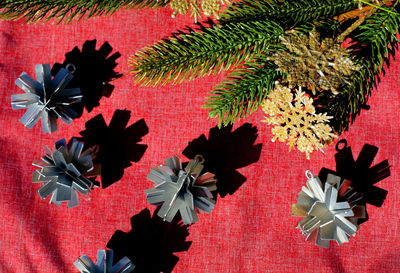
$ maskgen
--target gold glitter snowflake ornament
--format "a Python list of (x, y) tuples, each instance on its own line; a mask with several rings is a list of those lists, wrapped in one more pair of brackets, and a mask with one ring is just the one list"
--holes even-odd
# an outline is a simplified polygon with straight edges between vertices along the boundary
[(191, 17), (192, 15), (197, 23), (198, 18), (201, 17), (201, 12), (206, 16), (213, 16), (217, 19), (219, 18), (218, 13), (221, 9), (221, 5), (227, 4), (229, 5), (231, 1), (225, 0), (201, 0), (203, 1), (197, 0), (172, 0), (170, 3), (170, 8), (174, 10), (172, 16), (174, 19), (177, 14), (187, 14), (191, 10)]
[(281, 36), (280, 40), (287, 50), (282, 50), (268, 58), (278, 66), (278, 71), (282, 71), (288, 76), (285, 80), (291, 89), (297, 86), (306, 87), (310, 89), (314, 95), (323, 90), (330, 90), (333, 94), (337, 94), (344, 85), (349, 84), (349, 79), (353, 72), (359, 70), (359, 66), (355, 65), (349, 55), (351, 50), (345, 48), (330, 38), (320, 39), (319, 33), (314, 30), (307, 35), (291, 30), (287, 36)]
[(333, 132), (328, 123), (330, 118), (326, 113), (322, 114), (317, 114), (313, 105), (313, 100), (309, 97), (299, 88), (293, 97), (291, 89), (282, 85), (277, 83), (274, 91), (270, 94), (268, 99), (262, 104), (262, 109), (267, 116), (264, 121), (270, 125), (274, 125), (271, 131), (274, 136), (272, 139), (273, 142), (277, 140), (284, 142), (286, 141), (290, 149), (296, 146), (299, 151), (306, 153), (307, 159), (310, 159), (310, 154), (316, 149), (321, 151), (325, 144), (337, 137)]

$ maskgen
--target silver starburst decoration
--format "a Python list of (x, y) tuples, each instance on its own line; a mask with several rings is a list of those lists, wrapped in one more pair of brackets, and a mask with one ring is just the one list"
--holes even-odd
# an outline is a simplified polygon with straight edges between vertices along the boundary
[(25, 126), (31, 129), (41, 118), (42, 122), (42, 128), (44, 133), (49, 133), (57, 131), (57, 125), (56, 120), (59, 118), (69, 125), (76, 116), (76, 112), (70, 107), (70, 105), (81, 101), (82, 96), (79, 88), (66, 89), (66, 87), (72, 79), (75, 68), (72, 64), (68, 65), (66, 69), (62, 68), (52, 80), (51, 78), (50, 64), (35, 65), (36, 75), (36, 81), (30, 77), (27, 73), (23, 72), (15, 82), (17, 86), (27, 93), (12, 95), (11, 98), (12, 109), (28, 109), (20, 120)]
[(216, 179), (214, 179), (214, 174), (206, 172), (202, 175), (199, 175), (203, 169), (204, 158), (198, 154), (195, 158), (190, 160), (184, 169), (182, 167), (182, 162), (180, 158), (175, 156), (165, 160), (165, 164), (158, 167), (153, 167), (147, 178), (156, 184), (155, 188), (149, 189), (145, 191), (149, 203), (155, 205), (163, 204), (158, 212), (159, 216), (170, 223), (179, 211), (184, 224), (191, 224), (198, 221), (196, 210), (197, 209), (210, 213), (216, 204), (211, 191), (216, 190)]
[(130, 259), (126, 257), (122, 258), (119, 262), (113, 265), (113, 250), (98, 250), (96, 266), (87, 255), (83, 255), (78, 258), (74, 263), (75, 267), (82, 273), (129, 273), (134, 270), (135, 266), (130, 260)]
[(71, 144), (69, 150), (64, 139), (63, 139), (55, 143), (56, 150), (52, 151), (47, 147), (47, 151), (46, 155), (42, 157), (42, 161), (34, 162), (33, 165), (41, 168), (41, 170), (36, 170), (33, 175), (32, 182), (37, 183), (43, 183), (42, 187), (37, 190), (38, 194), (45, 200), (51, 193), (52, 195), (50, 202), (60, 206), (62, 201), (66, 201), (70, 208), (79, 205), (77, 192), (86, 195), (93, 189), (94, 183), (83, 175), (85, 174), (93, 169), (93, 165), (90, 153), (92, 152), (89, 149), (82, 153), (83, 144), (75, 140)]
[(328, 248), (330, 241), (335, 241), (340, 245), (349, 241), (350, 236), (355, 236), (356, 231), (360, 228), (356, 224), (356, 219), (364, 217), (365, 213), (365, 206), (350, 205), (348, 201), (338, 202), (338, 191), (340, 191), (341, 182), (341, 178), (335, 175), (329, 174), (323, 190), (323, 185), (318, 177), (313, 175), (310, 171), (306, 171), (306, 175), (308, 179), (306, 185), (299, 194), (297, 204), (293, 204), (292, 213), (295, 216), (307, 216), (303, 220), (298, 223), (298, 227), (307, 238), (308, 241), (316, 240), (316, 245), (323, 247)]

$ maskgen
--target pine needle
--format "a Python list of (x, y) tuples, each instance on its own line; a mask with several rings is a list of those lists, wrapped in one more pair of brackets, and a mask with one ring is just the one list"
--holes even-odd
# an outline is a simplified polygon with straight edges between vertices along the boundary
[(96, 0), (2, 0), (0, 3), (0, 19), (11, 20), (24, 19), (26, 23), (33, 22), (37, 22), (41, 20), (48, 21), (54, 19), (56, 23), (64, 22), (68, 23), (74, 18), (78, 20), (103, 15), (111, 15), (119, 9), (130, 9), (134, 8), (138, 9), (149, 8), (158, 8), (166, 6), (171, 0), (104, 0), (100, 1)]
[(332, 126), (337, 135), (348, 129), (348, 127), (355, 119), (365, 105), (372, 90), (380, 80), (380, 74), (385, 72), (383, 68), (384, 63), (388, 66), (390, 58), (395, 56), (395, 52), (398, 48), (399, 42), (395, 34), (399, 32), (400, 24), (400, 16), (396, 9), (396, 6), (389, 6), (390, 13), (380, 10), (376, 12), (362, 25), (349, 36), (355, 42), (349, 47), (352, 51), (352, 58), (355, 64), (359, 65), (361, 69), (353, 73), (349, 80), (350, 84), (346, 85), (337, 96), (333, 96), (326, 93), (321, 93), (317, 101), (318, 105), (322, 111), (333, 117), (331, 121)]
[(353, 0), (298, 0), (294, 1), (284, 0), (243, 0), (241, 1), (235, 2), (228, 8), (224, 14), (221, 14), (220, 24), (240, 22), (269, 19), (279, 23), (281, 25), (293, 26), (300, 25), (307, 22), (320, 21), (327, 19), (331, 19), (336, 15), (355, 9), (359, 5)]
[(278, 38), (284, 31), (279, 25), (273, 22), (246, 22), (223, 26), (215, 25), (209, 21), (210, 27), (206, 27), (202, 24), (198, 24), (200, 31), (196, 31), (188, 27), (185, 32), (181, 32), (148, 47), (138, 52), (130, 59), (131, 71), (136, 82), (145, 85), (162, 85), (168, 83), (178, 84), (185, 80), (191, 80), (198, 77), (231, 69), (242, 63), (246, 60), (251, 60), (260, 53), (268, 50), (278, 39)]
[(279, 80), (282, 76), (275, 64), (260, 57), (254, 61), (243, 65), (243, 67), (236, 70), (230, 74), (226, 80), (216, 86), (208, 98), (203, 107), (209, 109), (209, 116), (216, 119), (219, 126), (232, 124), (236, 121), (249, 115), (258, 109), (261, 104), (268, 96), (269, 92), (273, 89), (275, 81)]

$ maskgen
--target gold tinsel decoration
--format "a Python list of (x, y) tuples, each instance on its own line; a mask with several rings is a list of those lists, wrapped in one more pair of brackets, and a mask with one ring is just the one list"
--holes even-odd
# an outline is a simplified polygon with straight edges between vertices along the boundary
[(317, 114), (313, 105), (313, 99), (307, 96), (300, 88), (296, 89), (295, 96), (293, 96), (291, 89), (282, 85), (277, 83), (274, 90), (270, 94), (268, 99), (262, 104), (262, 109), (267, 116), (263, 121), (270, 125), (274, 125), (271, 131), (274, 136), (272, 139), (273, 142), (277, 140), (284, 142), (286, 141), (289, 146), (290, 150), (295, 146), (300, 151), (306, 153), (307, 159), (310, 159), (310, 154), (316, 149), (322, 151), (324, 145), (337, 137), (333, 132), (328, 123), (331, 117), (321, 113)]
[(174, 10), (172, 16), (173, 18), (178, 14), (186, 14), (191, 10), (191, 16), (193, 16), (196, 22), (201, 15), (201, 11), (205, 16), (210, 16), (214, 15), (217, 19), (219, 18), (218, 13), (221, 9), (221, 5), (230, 4), (230, 0), (201, 0), (203, 1), (197, 0), (172, 0), (170, 3), (170, 8)]
[(289, 88), (302, 87), (306, 87), (310, 89), (314, 95), (321, 90), (331, 90), (335, 95), (344, 84), (349, 84), (348, 79), (352, 72), (361, 68), (353, 64), (352, 60), (349, 56), (350, 50), (342, 47), (340, 43), (336, 43), (333, 39), (329, 38), (320, 41), (319, 37), (319, 33), (314, 30), (309, 33), (309, 37), (296, 31), (289, 31), (289, 36), (281, 36), (280, 40), (287, 50), (281, 50), (268, 59), (272, 61), (279, 67), (278, 70), (283, 71), (288, 77), (283, 81), (289, 84)]

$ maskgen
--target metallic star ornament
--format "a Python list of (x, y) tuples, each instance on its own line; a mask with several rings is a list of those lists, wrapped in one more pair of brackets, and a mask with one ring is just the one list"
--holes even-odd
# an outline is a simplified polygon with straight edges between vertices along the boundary
[(41, 161), (35, 162), (32, 164), (42, 169), (34, 171), (32, 182), (37, 183), (44, 183), (37, 191), (40, 197), (44, 199), (51, 195), (50, 203), (53, 203), (60, 207), (61, 202), (67, 202), (68, 207), (74, 207), (78, 205), (78, 192), (87, 196), (94, 186), (98, 186), (96, 183), (83, 176), (93, 169), (93, 166), (91, 156), (91, 150), (87, 150), (82, 153), (83, 144), (75, 140), (72, 141), (72, 143), (68, 149), (65, 139), (63, 139), (55, 143), (56, 149), (52, 151), (47, 147), (47, 153), (43, 156)]
[(354, 236), (359, 227), (356, 223), (357, 218), (365, 217), (365, 206), (350, 205), (349, 202), (338, 202), (338, 192), (340, 192), (340, 186), (341, 178), (330, 173), (324, 186), (316, 175), (315, 177), (310, 171), (306, 171), (306, 175), (308, 179), (306, 185), (299, 194), (297, 204), (293, 204), (291, 213), (295, 216), (305, 216), (306, 218), (299, 222), (297, 227), (307, 236), (307, 241), (316, 240), (317, 245), (328, 249), (330, 241), (335, 241), (340, 245), (349, 241), (350, 236)]
[(15, 82), (15, 84), (27, 93), (12, 95), (11, 98), (12, 109), (28, 109), (20, 120), (24, 125), (30, 129), (41, 119), (42, 123), (42, 128), (44, 133), (49, 133), (57, 131), (57, 125), (56, 120), (59, 118), (69, 125), (76, 116), (76, 112), (71, 109), (70, 105), (81, 101), (82, 96), (79, 88), (66, 89), (66, 87), (72, 79), (75, 68), (72, 64), (68, 65), (66, 69), (62, 68), (52, 80), (51, 78), (50, 64), (35, 65), (36, 75), (36, 81), (30, 77), (27, 73), (23, 72)]
[(129, 273), (134, 270), (135, 266), (130, 260), (130, 259), (126, 257), (122, 258), (119, 262), (113, 265), (113, 250), (98, 250), (96, 266), (87, 255), (83, 255), (78, 258), (74, 263), (75, 267), (82, 273)]
[(184, 224), (191, 224), (198, 221), (196, 210), (201, 210), (210, 213), (216, 204), (211, 191), (216, 190), (214, 174), (207, 172), (201, 175), (203, 168), (204, 158), (199, 154), (195, 158), (190, 160), (184, 169), (182, 167), (182, 162), (180, 158), (175, 156), (165, 160), (165, 164), (158, 167), (153, 167), (147, 178), (156, 184), (155, 188), (149, 189), (145, 191), (148, 202), (154, 205), (162, 205), (157, 215), (170, 223), (179, 211)]

